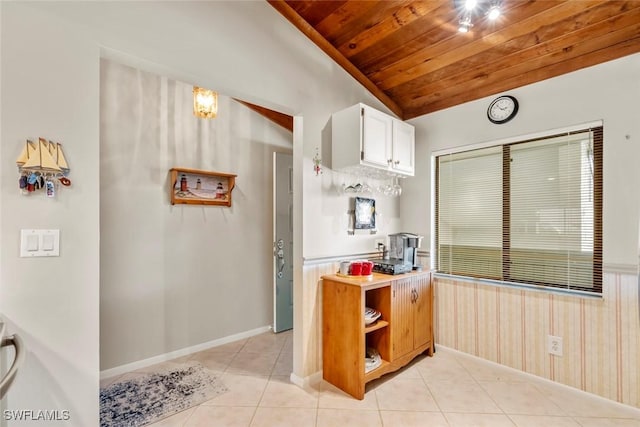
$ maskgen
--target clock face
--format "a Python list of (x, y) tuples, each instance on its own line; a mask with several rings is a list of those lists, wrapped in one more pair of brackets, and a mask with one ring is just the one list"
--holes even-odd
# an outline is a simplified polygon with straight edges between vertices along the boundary
[(498, 124), (505, 123), (514, 117), (518, 110), (518, 101), (512, 96), (505, 95), (497, 98), (489, 105), (487, 112), (488, 119), (492, 122)]

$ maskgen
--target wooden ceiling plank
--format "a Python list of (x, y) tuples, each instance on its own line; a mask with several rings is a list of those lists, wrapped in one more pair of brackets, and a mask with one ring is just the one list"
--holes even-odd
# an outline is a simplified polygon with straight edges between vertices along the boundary
[[(387, 8), (392, 7), (396, 2), (386, 2), (382, 3), (371, 1), (364, 2), (352, 1), (348, 1), (343, 5), (337, 9), (330, 15), (313, 27), (335, 46), (337, 40), (344, 36), (344, 32), (358, 31), (362, 31), (362, 17), (371, 15), (377, 12), (381, 15), (386, 14)], [(300, 15), (306, 20), (306, 16)]]
[(601, 0), (594, 1), (577, 1), (566, 2), (520, 22), (516, 25), (505, 27), (480, 39), (432, 57), (428, 60), (405, 70), (397, 70), (391, 75), (381, 81), (379, 76), (370, 76), (371, 80), (377, 83), (382, 90), (387, 90), (428, 73), (432, 72), (451, 64), (487, 50), (494, 46), (537, 30), (551, 21), (568, 18), (586, 9), (601, 4)]
[[(422, 53), (444, 42), (450, 43), (441, 52), (445, 52), (467, 42), (467, 38), (461, 38), (458, 27), (460, 17), (458, 13), (452, 6), (452, 1), (441, 0), (438, 8), (433, 10), (428, 16), (404, 28), (402, 32), (395, 33), (387, 38), (382, 42), (348, 58), (368, 75), (378, 72), (412, 55)], [(508, 2), (503, 7), (505, 15), (527, 16), (548, 8), (555, 4), (559, 4), (560, 0), (551, 0), (543, 2)], [(489, 33), (486, 29), (483, 33), (476, 31), (467, 35), (475, 39)], [(408, 30), (413, 26), (417, 27), (411, 34)], [(501, 25), (504, 20), (500, 20), (497, 25)]]
[[(395, 0), (393, 1), (371, 1), (365, 3), (374, 5), (375, 6), (361, 14), (347, 25), (343, 25), (334, 31), (339, 31), (339, 35), (329, 38), (334, 46), (339, 46), (371, 27), (372, 23), (381, 21), (393, 11), (410, 4), (415, 0)], [(355, 3), (363, 3), (361, 2), (352, 2)]]
[(424, 99), (431, 103), (444, 98), (454, 97), (463, 92), (470, 94), (488, 88), (503, 81), (508, 81), (519, 78), (526, 79), (528, 74), (538, 72), (538, 70), (558, 64), (564, 64), (566, 72), (574, 71), (571, 67), (577, 58), (585, 56), (593, 52), (601, 52), (609, 46), (617, 45), (640, 36), (640, 22), (632, 25), (584, 42), (578, 42), (573, 45), (568, 45), (546, 55), (539, 56), (529, 61), (513, 65), (512, 67), (503, 69), (467, 82), (464, 86), (464, 91), (458, 86), (452, 86), (440, 91), (421, 96), (405, 99), (405, 104), (408, 109), (416, 103), (420, 103)]
[(615, 46), (609, 46), (602, 50), (593, 52), (576, 59), (577, 66), (573, 66), (568, 71), (566, 63), (555, 64), (511, 79), (498, 82), (491, 87), (469, 94), (461, 93), (455, 97), (442, 99), (435, 102), (405, 108), (405, 120), (431, 113), (467, 102), (515, 89), (521, 86), (535, 83), (550, 78), (559, 76), (569, 72), (585, 68), (640, 52), (640, 37), (627, 40)]
[[(458, 29), (458, 23), (459, 17), (449, 4), (444, 4), (444, 10), (439, 10), (438, 20), (439, 24), (435, 29), (428, 29), (419, 37), (411, 41), (397, 42), (389, 46), (382, 46), (381, 54), (369, 53), (370, 49), (363, 52), (369, 54), (370, 58), (363, 62), (359, 55), (354, 56), (349, 59), (361, 68), (372, 80), (383, 81), (394, 74), (402, 73), (416, 65), (429, 61), (433, 58), (459, 48), (462, 46), (477, 40), (481, 40), (491, 34), (504, 28), (513, 22), (518, 22), (539, 14), (544, 11), (561, 4), (560, 0), (553, 1), (516, 3), (508, 3), (511, 7), (499, 22), (481, 31), (475, 30), (466, 34), (459, 34)], [(371, 58), (380, 58), (373, 63)], [(371, 47), (377, 48), (378, 44)], [(395, 46), (395, 50), (391, 48)]]
[(292, 1), (287, 0), (287, 4), (295, 10), (299, 15), (304, 17), (307, 22), (313, 26), (317, 25), (327, 17), (333, 14), (345, 4), (352, 3), (345, 0), (331, 0), (327, 1), (323, 0), (307, 1), (302, 1), (298, 0)]
[(283, 0), (268, 0), (269, 4), (279, 12), (324, 52), (368, 90), (395, 114), (402, 119), (403, 111), (395, 102), (374, 84), (356, 67), (350, 62), (332, 45), (308, 23), (299, 15)]
[[(382, 41), (348, 58), (368, 75), (381, 70), (409, 56), (422, 51), (452, 36), (454, 31), (450, 29), (458, 19), (450, 4), (446, 2), (433, 11), (427, 16), (404, 28), (403, 34), (393, 34)], [(448, 25), (450, 30), (444, 30)]]
[(635, 24), (587, 41), (566, 47), (531, 61), (525, 64), (518, 64), (510, 69), (497, 71), (483, 79), (479, 79), (466, 83), (463, 90), (454, 88), (411, 100), (405, 104), (405, 113), (407, 118), (412, 117), (419, 111), (433, 111), (519, 87), (532, 83), (554, 77), (617, 58), (634, 53), (640, 52), (640, 22)]
[(287, 114), (282, 113), (254, 104), (234, 98), (232, 98), (236, 101), (242, 104), (261, 115), (280, 126), (292, 132), (293, 132), (293, 117)]
[[(558, 23), (552, 23), (537, 31), (495, 47), (490, 50), (443, 68), (435, 72), (426, 75), (395, 88), (387, 93), (392, 97), (400, 99), (404, 93), (429, 93), (438, 92), (452, 86), (463, 84), (467, 81), (481, 78), (495, 70), (510, 68), (514, 64), (521, 64), (538, 57), (581, 42), (588, 39), (604, 35), (621, 26), (628, 26), (640, 21), (640, 1), (627, 2), (621, 9), (613, 10), (607, 5), (601, 7), (590, 9), (575, 17)], [(628, 12), (620, 13), (622, 9)]]
[(360, 33), (355, 37), (336, 47), (348, 58), (358, 53), (392, 34), (397, 34), (399, 30), (405, 28), (417, 20), (427, 15), (438, 6), (437, 2), (416, 1), (408, 5), (401, 7), (394, 11), (391, 15), (380, 21), (372, 23), (371, 27)]

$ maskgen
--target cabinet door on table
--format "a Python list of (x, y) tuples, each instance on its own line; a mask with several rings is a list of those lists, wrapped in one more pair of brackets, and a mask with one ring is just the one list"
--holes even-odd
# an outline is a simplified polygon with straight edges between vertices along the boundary
[(406, 279), (402, 279), (392, 283), (392, 318), (391, 322), (392, 328), (392, 356), (394, 360), (408, 353), (414, 349), (414, 341), (413, 296), (411, 280)]
[(416, 348), (432, 341), (432, 293), (431, 289), (430, 276), (424, 276), (415, 279), (412, 287), (415, 292), (413, 308), (414, 308), (414, 347)]

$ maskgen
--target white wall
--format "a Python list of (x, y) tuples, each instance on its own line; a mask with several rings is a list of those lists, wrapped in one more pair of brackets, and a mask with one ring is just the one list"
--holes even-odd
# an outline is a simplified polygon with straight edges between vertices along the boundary
[[(491, 124), (486, 117), (486, 109), (493, 96), (410, 120), (416, 127), (417, 143), (416, 152), (418, 175), (408, 183), (408, 198), (403, 200), (402, 219), (406, 227), (430, 235), (430, 193), (431, 155), (432, 151), (524, 135), (599, 120), (604, 122), (604, 151), (603, 254), (605, 264), (636, 266), (638, 262), (638, 225), (640, 198), (637, 189), (640, 185), (640, 169), (637, 162), (640, 157), (640, 124), (637, 105), (640, 98), (640, 55), (637, 54), (510, 91), (519, 100), (520, 108), (518, 115), (508, 123), (501, 125)], [(417, 201), (417, 206), (412, 209), (409, 202)]]
[[(192, 86), (103, 59), (101, 66), (100, 143), (101, 147), (100, 180), (101, 279), (100, 296), (100, 365), (103, 370), (189, 347), (272, 324), (272, 159), (274, 151), (291, 152), (293, 134), (226, 96), (220, 94), (218, 117), (209, 121), (193, 117)], [(169, 205), (169, 170), (178, 167), (237, 174), (231, 207)]]
[[(5, 402), (7, 409), (30, 409), (69, 410), (72, 420), (67, 425), (84, 426), (94, 425), (97, 418), (98, 358), (99, 202), (99, 126), (98, 115), (99, 75), (98, 46), (81, 37), (70, 27), (20, 5), (2, 2), (1, 110), (1, 157), (3, 161), (0, 178), (1, 221), (0, 225), (1, 243), (0, 309), (12, 332), (22, 335), (28, 351), (25, 363)], [(62, 189), (53, 201), (41, 194), (21, 197), (17, 184), (18, 175), (14, 163), (26, 139), (40, 136), (61, 142), (71, 168), (72, 187)], [(19, 259), (19, 235), (22, 228), (44, 228), (61, 229), (60, 258)]]

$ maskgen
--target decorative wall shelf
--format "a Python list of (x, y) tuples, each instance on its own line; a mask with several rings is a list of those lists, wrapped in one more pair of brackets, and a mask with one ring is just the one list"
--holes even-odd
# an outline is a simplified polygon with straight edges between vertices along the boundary
[(237, 175), (192, 169), (176, 168), (170, 169), (170, 196), (172, 205), (178, 204), (214, 205), (230, 207), (232, 202), (232, 191), (235, 185), (235, 179)]

